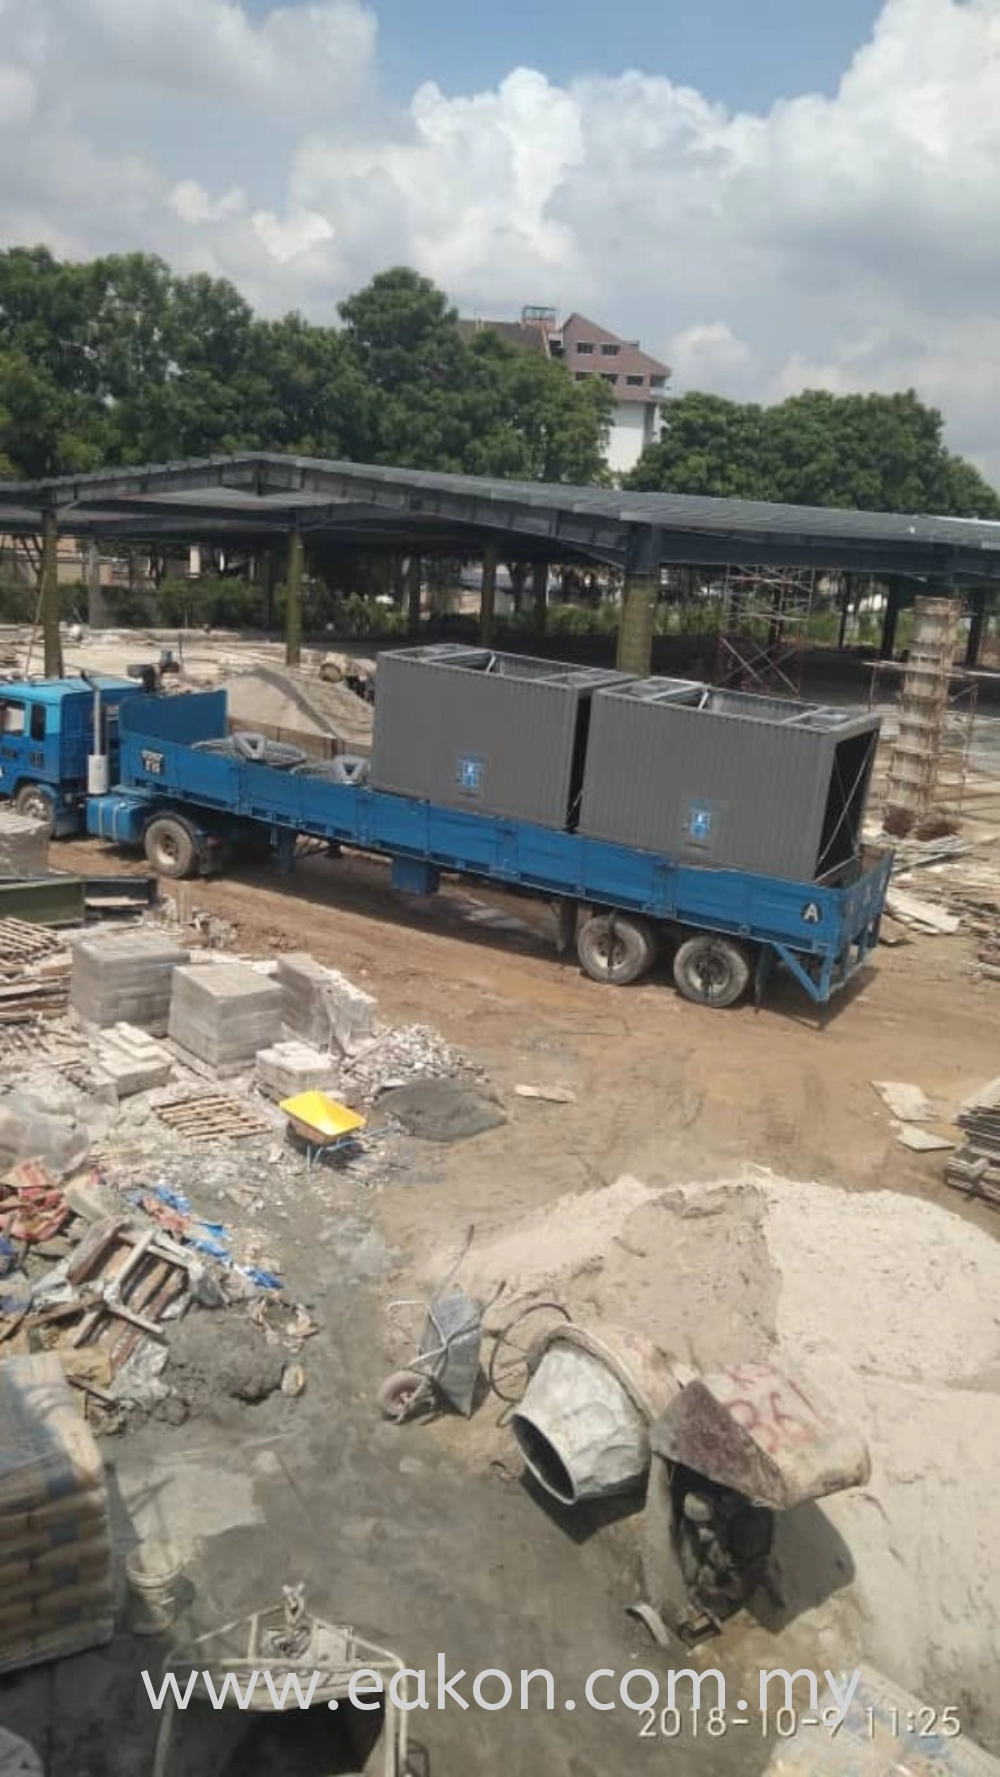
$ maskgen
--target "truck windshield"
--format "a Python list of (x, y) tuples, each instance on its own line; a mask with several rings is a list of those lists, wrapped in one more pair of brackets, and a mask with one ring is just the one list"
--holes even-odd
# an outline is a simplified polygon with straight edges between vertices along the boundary
[(23, 735), (25, 731), (25, 707), (23, 703), (5, 701), (0, 706), (0, 732), (6, 735)]

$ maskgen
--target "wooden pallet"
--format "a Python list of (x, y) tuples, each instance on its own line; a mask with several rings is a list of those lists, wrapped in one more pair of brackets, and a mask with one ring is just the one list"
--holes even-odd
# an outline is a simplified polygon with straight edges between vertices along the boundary
[(62, 948), (62, 939), (52, 931), (15, 918), (0, 918), (0, 973), (8, 977), (52, 954)]
[(166, 1101), (153, 1106), (157, 1116), (170, 1127), (194, 1142), (206, 1144), (225, 1139), (246, 1139), (271, 1133), (271, 1125), (255, 1111), (228, 1097), (218, 1094), (204, 1093)]

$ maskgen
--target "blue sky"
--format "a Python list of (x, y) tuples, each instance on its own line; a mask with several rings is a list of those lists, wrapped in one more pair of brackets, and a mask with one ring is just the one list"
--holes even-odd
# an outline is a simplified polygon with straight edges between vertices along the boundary
[(781, 96), (815, 90), (831, 94), (852, 56), (868, 35), (880, 9), (876, 0), (708, 0), (487, 0), (478, 7), (465, 0), (374, 0), (380, 27), (380, 62), (389, 91), (399, 98), (424, 79), (435, 79), (449, 92), (468, 92), (492, 85), (518, 64), (538, 67), (557, 82), (588, 73), (617, 74), (629, 67), (664, 75), (734, 107), (765, 109)]

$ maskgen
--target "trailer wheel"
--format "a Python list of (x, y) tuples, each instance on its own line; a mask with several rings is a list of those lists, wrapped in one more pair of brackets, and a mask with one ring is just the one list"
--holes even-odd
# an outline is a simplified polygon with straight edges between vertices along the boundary
[(716, 1008), (726, 1008), (735, 1004), (747, 989), (752, 973), (752, 961), (745, 947), (728, 938), (702, 933), (691, 937), (681, 944), (675, 955), (673, 967), (674, 982), (682, 996), (692, 1002)]
[(170, 879), (180, 880), (195, 873), (198, 860), (195, 840), (186, 824), (176, 817), (164, 816), (152, 820), (144, 833), (144, 849), (147, 860), (157, 874)]
[(652, 927), (644, 919), (623, 915), (594, 915), (582, 925), (577, 937), (577, 956), (584, 971), (596, 982), (630, 986), (651, 968), (656, 952), (656, 943)]
[(44, 823), (51, 828), (55, 820), (55, 800), (51, 791), (44, 784), (30, 783), (20, 787), (14, 800), (14, 806), (17, 813), (26, 818)]

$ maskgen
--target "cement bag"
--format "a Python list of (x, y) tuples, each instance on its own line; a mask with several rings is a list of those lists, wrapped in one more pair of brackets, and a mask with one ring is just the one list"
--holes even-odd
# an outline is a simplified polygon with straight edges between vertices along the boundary
[(69, 1508), (75, 1495), (101, 1490), (106, 1499), (103, 1462), (91, 1432), (77, 1413), (59, 1357), (48, 1354), (12, 1357), (0, 1362), (0, 1523), (10, 1515), (23, 1515), (62, 1502)]
[(44, 1777), (43, 1767), (37, 1754), (27, 1741), (0, 1726), (0, 1777)]
[(48, 1548), (57, 1549), (99, 1533), (107, 1521), (108, 1502), (103, 1482), (97, 1487), (84, 1490), (31, 1511), (0, 1514), (0, 1563), (11, 1557), (14, 1548), (30, 1553)]
[(56, 1629), (40, 1627), (19, 1638), (15, 1653), (9, 1656), (0, 1645), (0, 1675), (57, 1659), (64, 1659), (110, 1642), (114, 1636), (115, 1624), (113, 1612), (109, 1610), (106, 1615), (87, 1614), (86, 1619), (75, 1626), (66, 1626)]

